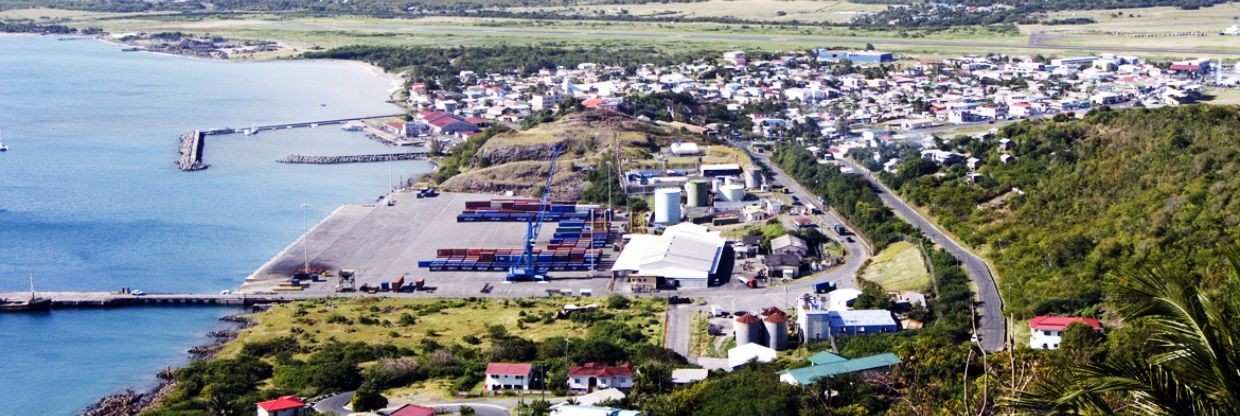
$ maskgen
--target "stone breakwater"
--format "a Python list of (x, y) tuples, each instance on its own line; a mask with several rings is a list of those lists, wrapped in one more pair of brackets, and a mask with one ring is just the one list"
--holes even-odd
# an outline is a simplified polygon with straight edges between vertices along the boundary
[(203, 156), (205, 149), (205, 135), (202, 131), (195, 130), (180, 137), (179, 156), (176, 167), (183, 171), (194, 171), (206, 169), (209, 166), (203, 163)]
[(366, 163), (399, 161), (419, 159), (426, 156), (427, 152), (408, 152), (404, 153), (353, 155), (330, 156), (290, 155), (276, 162), (280, 163), (301, 164), (335, 164), (358, 163)]

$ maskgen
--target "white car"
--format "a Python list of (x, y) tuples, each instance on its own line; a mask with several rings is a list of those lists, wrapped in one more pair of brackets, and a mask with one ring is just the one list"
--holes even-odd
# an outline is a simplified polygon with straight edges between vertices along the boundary
[(133, 296), (145, 296), (146, 294), (144, 291), (140, 290), (133, 290), (129, 293)]

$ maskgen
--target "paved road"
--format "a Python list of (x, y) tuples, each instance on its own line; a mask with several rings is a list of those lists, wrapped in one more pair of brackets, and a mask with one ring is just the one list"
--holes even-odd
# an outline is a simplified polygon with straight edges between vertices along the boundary
[[(751, 157), (772, 169), (772, 180), (785, 186), (806, 205), (822, 210), (823, 214), (811, 216), (823, 233), (839, 241), (845, 248), (845, 258), (843, 263), (821, 272), (785, 283), (758, 289), (738, 287), (717, 287), (705, 289), (681, 289), (677, 295), (706, 300), (708, 304), (718, 305), (730, 311), (742, 310), (755, 311), (764, 307), (775, 306), (786, 309), (791, 309), (800, 295), (811, 291), (814, 284), (827, 281), (835, 282), (839, 288), (857, 288), (856, 276), (861, 266), (871, 255), (872, 251), (863, 239), (856, 238), (850, 243), (842, 236), (837, 235), (831, 227), (835, 224), (845, 224), (834, 211), (822, 206), (821, 200), (799, 184), (776, 166), (770, 163), (766, 155), (750, 153)], [(679, 305), (669, 309), (664, 343), (665, 347), (689, 358), (689, 341), (694, 313), (704, 308), (694, 305)], [(748, 151), (747, 147), (739, 143), (732, 143), (735, 147)], [(856, 235), (856, 230), (849, 230)]]
[(958, 243), (931, 221), (927, 219), (909, 205), (877, 179), (870, 171), (850, 160), (844, 160), (881, 191), (877, 194), (885, 205), (892, 209), (898, 216), (916, 227), (934, 242), (942, 247), (962, 263), (964, 269), (977, 288), (980, 305), (978, 312), (980, 316), (978, 326), (982, 347), (990, 351), (997, 351), (1003, 349), (1007, 330), (1002, 301), (992, 272), (987, 264), (978, 256)]

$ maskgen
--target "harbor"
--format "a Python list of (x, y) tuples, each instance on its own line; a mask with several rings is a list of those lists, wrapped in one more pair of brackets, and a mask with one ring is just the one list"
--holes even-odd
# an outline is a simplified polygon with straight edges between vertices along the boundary
[[(366, 130), (368, 135), (392, 145), (406, 145), (411, 143), (400, 142), (384, 134), (379, 130), (362, 124), (356, 128), (351, 124), (368, 120), (401, 117), (405, 114), (384, 114), (367, 116), (264, 125), (256, 125), (243, 129), (228, 127), (191, 131), (180, 136), (176, 165), (179, 170), (186, 172), (200, 171), (210, 167), (205, 162), (206, 137), (230, 135), (239, 133), (248, 136), (258, 135), (260, 132), (299, 128), (312, 128), (331, 125), (343, 125), (346, 130)], [(283, 163), (310, 164), (325, 164), (358, 163), (412, 160), (425, 155), (427, 152), (407, 152), (398, 154), (326, 156), (291, 155), (277, 162)]]

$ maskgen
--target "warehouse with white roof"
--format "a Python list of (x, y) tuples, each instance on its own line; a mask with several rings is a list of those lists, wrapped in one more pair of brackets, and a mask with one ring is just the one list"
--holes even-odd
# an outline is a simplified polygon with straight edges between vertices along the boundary
[(708, 286), (710, 280), (717, 273), (726, 241), (717, 232), (713, 232), (702, 226), (690, 223), (680, 223), (666, 228), (661, 235), (634, 234), (626, 237), (628, 241), (612, 268), (612, 272), (618, 277), (641, 276), (659, 278), (666, 286), (703, 288)]

